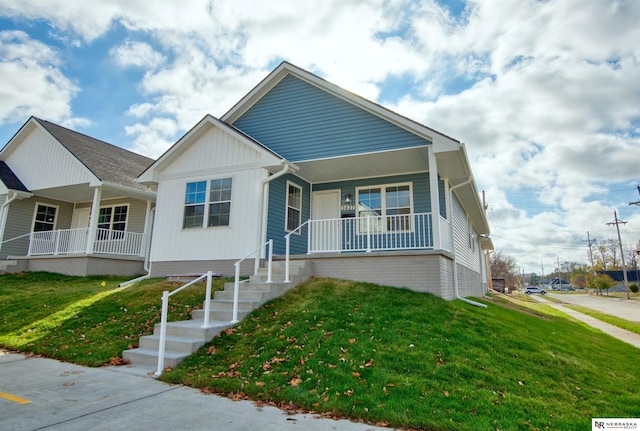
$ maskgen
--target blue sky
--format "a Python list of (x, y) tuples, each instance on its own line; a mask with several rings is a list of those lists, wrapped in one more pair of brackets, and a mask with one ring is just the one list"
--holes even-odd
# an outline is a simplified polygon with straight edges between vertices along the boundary
[(0, 0), (0, 142), (6, 143), (32, 114), (149, 156), (158, 156), (207, 113), (220, 116), (282, 60), (287, 60), (353, 92), (465, 142), (477, 184), (486, 194), (492, 236), (497, 249), (514, 257), (525, 272), (553, 269), (555, 260), (587, 262), (586, 234), (599, 240), (615, 239), (615, 230), (608, 225), (615, 209), (627, 224), (621, 227), (624, 248), (632, 248), (640, 238), (640, 206), (629, 206), (629, 202), (640, 200), (635, 186), (640, 182), (640, 99), (639, 2), (627, 0), (585, 2), (581, 0), (504, 2), (500, 0), (452, 1), (325, 0), (264, 2), (256, 0), (159, 0), (150, 4), (120, 0), (77, 2), (61, 0)]

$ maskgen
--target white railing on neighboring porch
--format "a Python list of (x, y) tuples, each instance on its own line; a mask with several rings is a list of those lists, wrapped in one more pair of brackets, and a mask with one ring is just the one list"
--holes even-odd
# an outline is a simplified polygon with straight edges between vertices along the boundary
[(431, 213), (412, 214), (385, 216), (372, 216), (317, 220), (309, 220), (308, 253), (370, 251), (387, 251), (433, 248), (433, 238)]
[[(86, 253), (89, 234), (89, 228), (82, 228), (78, 229), (63, 229), (51, 231), (37, 232), (30, 233), (30, 239), (28, 255), (32, 256), (41, 255), (54, 255)], [(97, 229), (93, 250), (94, 253), (137, 256), (142, 254), (144, 238), (144, 234), (138, 233), (105, 229)]]

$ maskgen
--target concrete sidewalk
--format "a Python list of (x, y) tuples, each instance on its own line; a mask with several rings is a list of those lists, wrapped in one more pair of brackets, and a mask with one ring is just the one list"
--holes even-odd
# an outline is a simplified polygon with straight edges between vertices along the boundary
[(540, 295), (531, 295), (531, 297), (579, 320), (612, 336), (637, 348), (640, 348), (640, 335), (635, 333), (618, 327), (584, 314), (571, 309), (562, 304), (556, 303), (548, 300)]
[(322, 431), (338, 430), (355, 431), (389, 431), (389, 429), (343, 420), (317, 418), (312, 414), (302, 414), (290, 415), (279, 409), (268, 406), (260, 407), (249, 401), (236, 401), (213, 395), (206, 395), (195, 389), (181, 386), (171, 386), (149, 377), (136, 375), (121, 367), (89, 368), (43, 358), (29, 357), (19, 354), (0, 351), (0, 428), (13, 431), (56, 430), (110, 430), (118, 429), (141, 430), (203, 430), (246, 431), (252, 430), (271, 431), (289, 430)]

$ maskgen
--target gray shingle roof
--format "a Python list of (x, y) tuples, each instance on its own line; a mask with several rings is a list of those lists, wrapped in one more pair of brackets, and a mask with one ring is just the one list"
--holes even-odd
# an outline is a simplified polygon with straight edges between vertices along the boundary
[(34, 119), (68, 150), (99, 179), (104, 182), (113, 183), (141, 190), (147, 190), (147, 187), (136, 182), (138, 175), (154, 162), (154, 160), (122, 148), (71, 130), (50, 122), (34, 117)]
[(30, 192), (26, 187), (4, 161), (0, 161), (0, 179), (9, 190), (13, 190), (25, 192)]

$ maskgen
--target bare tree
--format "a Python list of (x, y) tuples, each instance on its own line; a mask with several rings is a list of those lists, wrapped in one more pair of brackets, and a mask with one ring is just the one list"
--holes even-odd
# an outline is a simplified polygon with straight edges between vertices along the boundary
[(608, 247), (611, 259), (611, 261), (610, 270), (614, 270), (621, 269), (621, 265), (618, 264), (618, 259), (619, 245), (617, 241), (615, 240), (608, 240)]
[(608, 250), (606, 241), (601, 241), (595, 248), (596, 255), (594, 258), (594, 264), (595, 270), (600, 270), (607, 271), (608, 255)]
[(510, 256), (502, 254), (499, 250), (490, 255), (491, 273), (492, 277), (501, 277), (505, 279), (507, 287), (511, 288), (515, 287), (518, 275), (516, 267), (516, 263), (514, 258)]
[(638, 256), (637, 251), (635, 246), (632, 246), (625, 250), (625, 257), (627, 268), (628, 269), (638, 270)]

